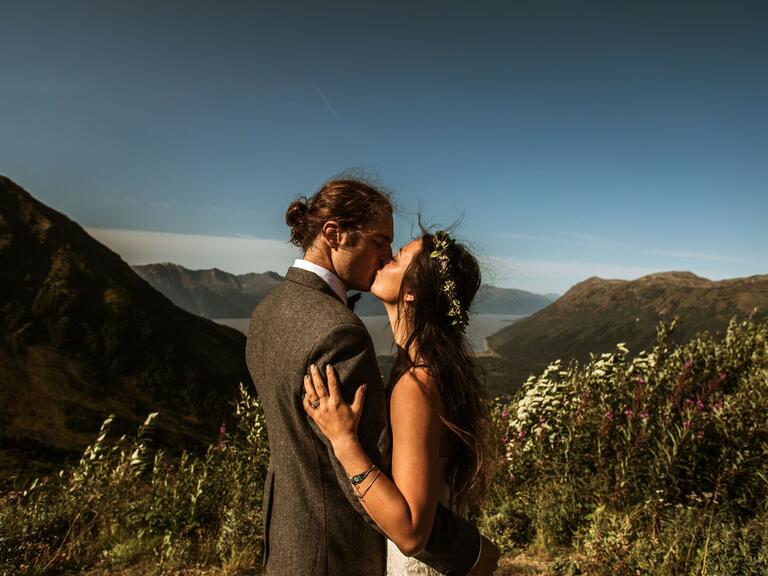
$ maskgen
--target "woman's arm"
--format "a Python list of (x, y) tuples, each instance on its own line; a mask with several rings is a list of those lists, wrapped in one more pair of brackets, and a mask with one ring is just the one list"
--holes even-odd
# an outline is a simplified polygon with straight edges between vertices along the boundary
[[(402, 377), (393, 390), (390, 407), (393, 438), (392, 481), (382, 473), (377, 478), (375, 470), (359, 485), (358, 490), (363, 495), (361, 502), (367, 513), (405, 555), (414, 555), (424, 548), (431, 532), (442, 484), (439, 456), (442, 423), (432, 404), (442, 409), (439, 397), (424, 371), (410, 371)], [(357, 440), (356, 429), (362, 412), (364, 388), (359, 388), (351, 405), (347, 405), (340, 396), (337, 379), (333, 370), (329, 365), (326, 370), (327, 388), (318, 369), (311, 369), (311, 377), (305, 377), (305, 409), (329, 440), (336, 456), (350, 477), (368, 469), (372, 462)], [(429, 398), (425, 394), (417, 378), (421, 378)], [(320, 403), (314, 409), (311, 403), (319, 399)]]

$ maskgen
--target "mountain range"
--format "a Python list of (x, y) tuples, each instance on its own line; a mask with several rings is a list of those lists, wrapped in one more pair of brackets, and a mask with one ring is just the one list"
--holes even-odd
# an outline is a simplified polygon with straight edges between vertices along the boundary
[[(88, 235), (77, 223), (42, 203), (8, 179), (0, 176), (0, 477), (55, 465), (78, 455), (84, 446), (93, 441), (102, 419), (113, 412), (118, 431), (131, 432), (150, 412), (159, 411), (157, 442), (176, 449), (196, 447), (210, 440), (221, 422), (230, 414), (238, 383), (250, 383), (244, 359), (245, 335), (200, 316), (227, 318), (247, 317), (255, 304), (283, 278), (272, 272), (236, 276), (216, 269), (192, 271), (171, 263), (130, 267), (119, 256)], [(756, 308), (758, 320), (768, 311), (768, 274), (713, 282), (687, 272), (664, 272), (629, 281), (591, 278), (576, 285), (561, 297), (483, 286), (477, 300), (476, 313), (529, 314), (487, 339), (494, 353), (479, 356), (492, 395), (514, 392), (530, 374), (539, 372), (554, 359), (585, 360), (624, 341), (632, 353), (652, 346), (658, 322), (680, 317), (673, 338), (682, 341), (701, 331), (722, 332), (733, 316), (746, 316)], [(379, 304), (367, 294), (360, 314)], [(383, 372), (386, 376), (389, 359), (381, 357)]]
[(554, 359), (585, 361), (589, 355), (613, 350), (618, 342), (624, 342), (632, 353), (649, 348), (655, 340), (657, 324), (661, 321), (669, 322), (675, 317), (680, 318), (672, 337), (675, 341), (686, 341), (699, 332), (722, 333), (733, 316), (744, 317), (757, 308), (756, 319), (768, 314), (768, 274), (717, 281), (708, 280), (689, 272), (672, 271), (648, 275), (632, 281), (604, 279), (593, 277), (575, 285), (551, 305), (526, 318), (521, 319), (488, 338), (489, 348), (510, 362), (513, 389), (531, 374), (540, 372)]
[(78, 224), (35, 199), (12, 181), (0, 175), (0, 472), (29, 463), (55, 463), (78, 454), (94, 437), (104, 417), (113, 412), (118, 430), (131, 431), (151, 412), (159, 411), (157, 441), (178, 448), (195, 446), (208, 441), (228, 413), (240, 382), (250, 382), (244, 359), (245, 338), (240, 332), (181, 310), (141, 278), (120, 257), (87, 234)]
[[(191, 270), (174, 263), (135, 265), (133, 270), (182, 309), (209, 318), (248, 318), (256, 304), (276, 285), (283, 279), (276, 272), (254, 273), (238, 275), (228, 273), (216, 268), (204, 270)], [(553, 295), (541, 295), (521, 290), (482, 285), (476, 297), (472, 312), (489, 314), (529, 315), (552, 303)], [(364, 293), (356, 306), (355, 311), (361, 316), (385, 315), (383, 305), (369, 293)]]

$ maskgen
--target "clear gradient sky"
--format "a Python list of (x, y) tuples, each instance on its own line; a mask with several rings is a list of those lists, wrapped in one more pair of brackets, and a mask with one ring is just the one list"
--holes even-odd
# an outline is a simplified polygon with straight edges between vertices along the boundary
[(591, 276), (629, 279), (664, 270), (689, 270), (713, 280), (768, 272), (768, 2), (624, 1), (367, 2), (37, 1), (0, 1), (0, 170), (41, 200), (75, 219), (132, 263), (172, 261), (194, 268), (215, 267), (238, 273), (271, 269), (284, 273), (296, 252), (288, 246), (284, 210), (295, 195), (311, 193), (327, 178), (349, 167), (362, 168), (392, 190), (405, 213), (398, 217), (396, 244), (409, 240), (409, 212), (421, 205), (428, 220), (447, 224), (464, 214), (458, 236), (471, 242), (486, 263), (486, 282), (540, 292), (559, 292)]

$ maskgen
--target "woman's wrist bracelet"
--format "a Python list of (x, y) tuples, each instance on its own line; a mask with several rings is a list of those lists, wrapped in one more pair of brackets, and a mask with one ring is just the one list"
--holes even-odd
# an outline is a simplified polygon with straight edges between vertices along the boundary
[(359, 493), (356, 486), (353, 486), (353, 489), (358, 499), (362, 499), (367, 493), (371, 488), (378, 478), (380, 474), (380, 470), (377, 468), (376, 474), (371, 482), (365, 489), (362, 493)]
[(359, 474), (349, 477), (351, 484), (354, 486), (361, 484), (373, 469), (376, 468), (375, 464), (371, 464), (369, 468), (363, 472)]

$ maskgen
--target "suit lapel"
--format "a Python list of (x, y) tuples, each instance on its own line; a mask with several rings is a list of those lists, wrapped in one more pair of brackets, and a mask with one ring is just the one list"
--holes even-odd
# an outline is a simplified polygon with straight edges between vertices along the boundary
[(303, 285), (319, 291), (332, 297), (343, 304), (343, 302), (334, 291), (321, 277), (314, 273), (300, 268), (290, 267), (287, 272), (285, 278), (288, 281)]

